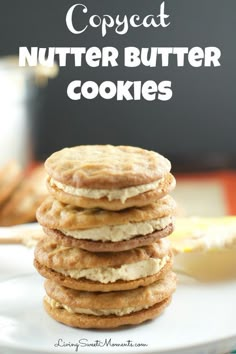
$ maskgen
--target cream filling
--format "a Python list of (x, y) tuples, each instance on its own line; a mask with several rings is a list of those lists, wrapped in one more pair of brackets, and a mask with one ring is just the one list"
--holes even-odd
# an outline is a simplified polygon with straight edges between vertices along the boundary
[(118, 189), (98, 189), (80, 188), (76, 188), (72, 186), (66, 185), (51, 178), (49, 182), (52, 187), (56, 187), (65, 192), (73, 195), (83, 197), (95, 199), (99, 199), (103, 197), (107, 197), (109, 201), (116, 200), (120, 200), (123, 204), (129, 198), (133, 197), (148, 191), (158, 189), (163, 179), (146, 184), (126, 188)]
[(47, 295), (46, 294), (45, 299), (49, 304), (52, 308), (64, 309), (70, 313), (75, 313), (91, 315), (100, 316), (105, 316), (112, 315), (121, 316), (129, 314), (133, 312), (142, 311), (140, 310), (146, 309), (150, 307), (149, 305), (140, 306), (132, 307), (127, 307), (120, 309), (91, 309), (83, 308), (71, 307), (61, 303), (51, 298)]
[(101, 227), (83, 230), (69, 230), (61, 229), (60, 231), (64, 234), (72, 237), (78, 239), (86, 239), (94, 241), (109, 241), (116, 242), (125, 240), (129, 240), (139, 235), (145, 235), (153, 233), (155, 231), (162, 230), (170, 224), (172, 220), (171, 216), (167, 216), (162, 218), (150, 220), (142, 222), (132, 223), (130, 222), (126, 224), (120, 225), (103, 226)]
[(101, 283), (112, 283), (118, 280), (122, 280), (127, 281), (134, 280), (149, 276), (158, 273), (164, 266), (169, 260), (169, 256), (165, 256), (162, 258), (152, 258), (134, 263), (128, 264), (124, 264), (118, 268), (108, 267), (103, 267), (80, 269), (71, 269), (67, 270), (61, 269), (53, 269), (56, 271), (66, 276), (69, 276), (74, 279), (85, 278), (93, 281), (97, 281)]

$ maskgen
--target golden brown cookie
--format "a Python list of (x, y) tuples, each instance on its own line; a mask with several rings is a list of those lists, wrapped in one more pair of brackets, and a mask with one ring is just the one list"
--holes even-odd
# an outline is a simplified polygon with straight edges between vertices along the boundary
[(142, 149), (137, 147), (125, 146), (99, 145), (82, 145), (70, 148), (66, 148), (54, 153), (46, 160), (45, 165), (46, 170), (50, 177), (61, 183), (77, 188), (106, 189), (117, 189), (145, 184), (161, 179), (170, 171), (171, 165), (167, 159), (155, 152)]
[(63, 190), (59, 188), (54, 184), (51, 183), (51, 179), (47, 179), (47, 186), (50, 193), (53, 196), (57, 199), (66, 204), (69, 204), (83, 208), (99, 208), (109, 210), (117, 211), (128, 208), (135, 207), (141, 207), (147, 205), (156, 201), (162, 198), (172, 191), (175, 187), (176, 183), (174, 176), (170, 173), (168, 173), (158, 182), (158, 188), (147, 191), (132, 197), (127, 198), (125, 201), (118, 199), (109, 200), (107, 197), (104, 197), (97, 199), (74, 195)]
[(0, 210), (0, 226), (6, 226), (35, 221), (35, 216), (36, 210), (47, 195), (48, 193), (45, 184), (46, 175), (43, 166), (39, 166), (27, 177), (23, 180), (8, 200)]
[(40, 206), (37, 211), (37, 218), (39, 223), (43, 226), (47, 228), (61, 230), (65, 229), (70, 230), (88, 229), (106, 226), (120, 225), (130, 223), (135, 223), (155, 219), (162, 218), (173, 214), (176, 207), (176, 203), (171, 196), (167, 196), (151, 204), (139, 208), (135, 207), (114, 212), (114, 211), (99, 209), (86, 209), (67, 204), (62, 203), (49, 195)]
[(127, 325), (136, 325), (142, 323), (146, 321), (154, 318), (161, 314), (165, 308), (169, 305), (171, 301), (171, 296), (161, 302), (154, 305), (150, 308), (119, 317), (117, 316), (101, 316), (103, 317), (89, 315), (79, 314), (74, 314), (67, 311), (63, 309), (57, 308), (52, 308), (47, 301), (44, 300), (44, 307), (46, 311), (51, 317), (57, 321), (65, 324), (69, 326), (81, 328), (97, 328), (102, 329), (114, 328)]
[(47, 279), (44, 284), (47, 295), (54, 300), (71, 308), (77, 308), (95, 310), (123, 309), (125, 308), (143, 306), (143, 307), (147, 305), (151, 306), (161, 301), (172, 294), (176, 287), (176, 275), (172, 272), (167, 272), (163, 278), (145, 287), (140, 287), (136, 289), (123, 291), (111, 292), (106, 293), (102, 292), (98, 293), (75, 290), (61, 286), (57, 282)]
[(65, 246), (82, 248), (94, 252), (115, 252), (125, 250), (150, 244), (163, 237), (167, 236), (173, 231), (172, 218), (171, 216), (175, 207), (175, 202), (169, 195), (156, 202), (141, 208), (131, 208), (116, 212), (99, 209), (84, 209), (64, 204), (49, 196), (42, 204), (37, 211), (37, 218), (40, 224), (44, 227), (45, 233), (49, 235), (55, 241)]
[(157, 316), (169, 301), (176, 287), (176, 277), (174, 273), (168, 272), (164, 278), (148, 286), (138, 288), (133, 290), (104, 293), (92, 293), (74, 290), (63, 287), (52, 281), (48, 280), (45, 283), (45, 288), (47, 295), (45, 296), (44, 303), (46, 310), (52, 317), (61, 322), (72, 326), (84, 328), (112, 328), (127, 324), (137, 324)]
[(63, 286), (73, 289), (91, 292), (101, 292), (120, 291), (134, 289), (141, 287), (146, 286), (164, 277), (166, 273), (170, 271), (172, 267), (173, 263), (172, 255), (169, 253), (169, 259), (165, 265), (161, 269), (158, 273), (138, 279), (128, 281), (118, 280), (112, 283), (106, 283), (106, 284), (96, 281), (92, 281), (84, 278), (78, 279), (74, 279), (69, 276), (66, 276), (51, 269), (41, 264), (34, 258), (34, 265), (38, 272), (44, 277), (52, 280)]
[(126, 146), (98, 145), (87, 145), (64, 149), (53, 154), (46, 160), (45, 165), (46, 170), (49, 176), (47, 183), (50, 193), (57, 199), (64, 203), (73, 205), (84, 208), (100, 208), (110, 210), (119, 210), (134, 206), (141, 206), (149, 204), (169, 193), (175, 187), (175, 179), (169, 172), (171, 168), (170, 162), (158, 153), (134, 147)]
[(162, 239), (158, 242), (151, 245), (115, 253), (93, 253), (77, 248), (61, 246), (51, 240), (50, 237), (46, 237), (38, 243), (35, 249), (35, 260), (34, 265), (41, 275), (47, 278), (56, 280), (60, 284), (76, 289), (91, 291), (109, 291), (134, 288), (140, 286), (144, 286), (153, 282), (163, 275), (172, 265), (172, 255), (170, 251), (170, 245), (168, 239)]
[(126, 264), (131, 264), (151, 259), (160, 259), (164, 257), (169, 253), (170, 247), (170, 243), (168, 239), (164, 238), (148, 246), (140, 247), (125, 251), (114, 253), (105, 252), (101, 253), (93, 253), (79, 248), (69, 247), (65, 247), (52, 241), (50, 237), (44, 237), (37, 245), (35, 249), (35, 258), (42, 264), (55, 270), (60, 269), (68, 270), (73, 269), (79, 270), (83, 269), (112, 267), (116, 268)]
[(76, 239), (76, 238), (64, 235), (63, 233), (57, 230), (50, 229), (44, 228), (44, 232), (48, 235), (53, 242), (57, 243), (66, 247), (74, 247), (83, 249), (92, 252), (119, 252), (128, 250), (139, 247), (147, 246), (157, 242), (159, 240), (171, 234), (174, 228), (172, 223), (162, 230), (158, 231), (142, 236), (137, 236), (129, 240), (124, 241), (112, 242), (104, 242), (85, 240)]
[(15, 161), (10, 161), (4, 165), (0, 170), (0, 204), (2, 205), (10, 196), (22, 180), (23, 178), (23, 171), (20, 165)]

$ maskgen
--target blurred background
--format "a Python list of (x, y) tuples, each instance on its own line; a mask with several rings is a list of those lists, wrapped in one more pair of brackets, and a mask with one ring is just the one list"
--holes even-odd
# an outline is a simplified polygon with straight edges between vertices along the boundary
[[(211, 211), (220, 199), (224, 200), (226, 193), (230, 195), (231, 205), (227, 210), (220, 208), (214, 214), (231, 213), (235, 210), (233, 197), (235, 182), (234, 169), (236, 165), (236, 104), (235, 89), (236, 77), (235, 62), (236, 52), (235, 37), (236, 23), (235, 19), (236, 7), (236, 0), (190, 0), (166, 1), (166, 13), (170, 15), (171, 25), (164, 29), (130, 28), (129, 32), (122, 36), (115, 34), (113, 30), (108, 31), (107, 37), (102, 37), (99, 29), (88, 28), (82, 35), (72, 35), (65, 25), (65, 17), (68, 10), (77, 1), (65, 0), (51, 0), (47, 1), (27, 0), (16, 1), (8, 0), (0, 3), (0, 56), (17, 55), (20, 46), (32, 47), (115, 46), (122, 53), (122, 48), (129, 46), (145, 47), (166, 46), (200, 47), (215, 46), (222, 50), (221, 67), (214, 68), (194, 68), (187, 64), (183, 68), (177, 67), (174, 61), (166, 68), (146, 68), (142, 66), (135, 68), (125, 68), (121, 65), (114, 68), (92, 68), (85, 65), (76, 69), (69, 60), (66, 68), (60, 68), (58, 75), (47, 82), (44, 72), (40, 77), (28, 69), (17, 69), (11, 64), (0, 61), (0, 114), (1, 126), (0, 135), (1, 161), (17, 156), (25, 166), (38, 161), (43, 161), (53, 152), (63, 147), (84, 144), (123, 144), (139, 146), (157, 151), (167, 156), (172, 162), (174, 173), (181, 173), (178, 192), (187, 196), (194, 192), (199, 194), (198, 183), (202, 191), (202, 199), (208, 190), (207, 198), (212, 200)], [(173, 96), (171, 100), (163, 102), (157, 100), (150, 102), (143, 100), (130, 102), (102, 99), (71, 101), (66, 94), (68, 83), (74, 80), (93, 80), (99, 83), (106, 80), (138, 80), (145, 81), (150, 79), (159, 82), (166, 79), (172, 81)], [(87, 6), (90, 14), (131, 15), (136, 13), (142, 16), (159, 13), (161, 0), (125, 0), (114, 1), (106, 0), (84, 0), (80, 2)], [(201, 174), (195, 179), (191, 178), (186, 181), (186, 176), (188, 172)], [(180, 181), (184, 181), (182, 190)]]

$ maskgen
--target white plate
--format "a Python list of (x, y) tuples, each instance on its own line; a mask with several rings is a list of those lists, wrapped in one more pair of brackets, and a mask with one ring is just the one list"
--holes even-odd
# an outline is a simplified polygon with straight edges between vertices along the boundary
[[(189, 353), (193, 354), (216, 353), (224, 353), (236, 348), (236, 308), (235, 304), (236, 294), (236, 281), (207, 285), (197, 283), (179, 284), (171, 304), (160, 317), (139, 326), (113, 330), (84, 330), (71, 328), (56, 322), (45, 313), (42, 306), (42, 299), (44, 292), (42, 278), (36, 274), (19, 277), (0, 283), (0, 343), (1, 353), (61, 353), (111, 353), (115, 354), (126, 353), (152, 353), (179, 354)], [(67, 346), (55, 346), (60, 338)], [(136, 343), (146, 344), (146, 346), (130, 346)], [(69, 344), (81, 344), (78, 348)]]

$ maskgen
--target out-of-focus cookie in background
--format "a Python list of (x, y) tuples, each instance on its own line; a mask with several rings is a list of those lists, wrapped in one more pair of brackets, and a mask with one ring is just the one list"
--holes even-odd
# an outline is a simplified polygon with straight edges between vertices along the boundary
[(43, 93), (49, 78), (56, 77), (58, 69), (56, 65), (50, 68), (39, 66), (33, 68), (25, 67), (23, 68), (18, 66), (18, 56), (0, 57), (0, 94), (1, 98), (0, 113), (0, 125), (1, 129), (0, 142), (0, 226), (8, 226), (35, 221), (35, 211), (46, 195), (47, 193), (45, 186), (45, 173), (43, 168), (39, 163), (34, 169), (33, 160), (33, 142), (32, 131), (33, 123), (40, 111), (43, 100)]
[[(30, 173), (25, 173), (20, 170), (20, 166), (15, 162), (13, 161), (2, 168), (6, 170), (13, 166), (19, 167), (18, 168), (21, 173), (21, 178), (18, 178), (18, 183), (16, 183), (17, 176), (13, 176), (12, 180), (4, 181), (5, 177), (4, 176), (2, 185), (6, 184), (6, 189), (10, 192), (0, 205), (0, 226), (8, 226), (31, 222), (35, 221), (35, 214), (36, 210), (42, 202), (47, 195), (46, 182), (46, 174), (43, 165), (36, 166)], [(1, 170), (0, 172), (0, 185), (1, 183)], [(1, 187), (0, 192), (1, 193)], [(1, 194), (0, 195), (1, 200)]]

